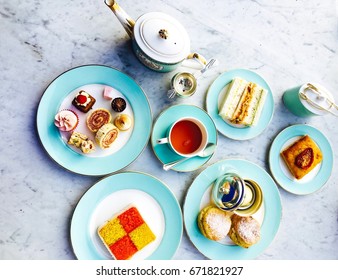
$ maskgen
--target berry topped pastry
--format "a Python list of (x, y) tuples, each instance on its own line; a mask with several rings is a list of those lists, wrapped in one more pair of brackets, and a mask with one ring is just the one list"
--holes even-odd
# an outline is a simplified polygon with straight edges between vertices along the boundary
[(92, 107), (96, 101), (96, 99), (84, 90), (80, 90), (82, 91), (79, 91), (73, 100), (72, 103), (76, 108), (82, 112), (87, 113)]

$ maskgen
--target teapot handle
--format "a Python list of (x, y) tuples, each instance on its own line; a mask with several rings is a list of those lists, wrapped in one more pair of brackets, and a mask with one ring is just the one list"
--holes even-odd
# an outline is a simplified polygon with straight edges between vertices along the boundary
[(201, 54), (194, 52), (195, 53), (190, 53), (187, 57), (182, 63), (182, 66), (185, 67), (196, 69), (200, 70), (204, 68), (207, 62), (205, 58)]
[(105, 4), (112, 10), (122, 25), (130, 37), (131, 38), (133, 38), (133, 28), (135, 24), (135, 22), (118, 4), (115, 0), (104, 0)]

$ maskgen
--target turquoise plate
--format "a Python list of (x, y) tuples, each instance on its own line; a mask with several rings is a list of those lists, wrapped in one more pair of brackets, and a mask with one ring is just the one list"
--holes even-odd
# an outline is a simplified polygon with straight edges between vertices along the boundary
[[(299, 124), (288, 127), (280, 132), (272, 143), (269, 154), (269, 161), (271, 173), (278, 184), (285, 190), (298, 195), (304, 195), (312, 193), (322, 188), (330, 177), (333, 166), (333, 152), (330, 144), (326, 137), (317, 129), (308, 125)], [(316, 143), (320, 149), (323, 155), (322, 163), (317, 168), (315, 167), (310, 173), (300, 180), (293, 180), (286, 167), (284, 167), (284, 162), (280, 155), (281, 151), (283, 150), (297, 138), (304, 135), (309, 135)], [(291, 143), (287, 143), (291, 141)]]
[[(86, 175), (99, 176), (109, 174), (117, 171), (125, 167), (135, 160), (142, 152), (148, 142), (150, 136), (152, 123), (152, 116), (148, 100), (144, 92), (132, 78), (125, 74), (113, 68), (99, 65), (88, 65), (71, 69), (58, 76), (46, 89), (41, 99), (37, 113), (37, 128), (39, 136), (43, 146), (52, 159), (65, 168), (75, 173)], [(120, 150), (115, 153), (105, 157), (89, 157), (75, 152), (66, 145), (61, 136), (58, 130), (53, 123), (55, 114), (58, 112), (60, 105), (67, 95), (75, 89), (86, 84), (104, 84), (113, 87), (122, 93), (128, 100), (132, 107), (134, 114), (134, 128), (129, 140)]]
[[(217, 130), (213, 121), (209, 115), (202, 109), (196, 106), (183, 104), (184, 105), (175, 105), (168, 108), (161, 113), (153, 125), (153, 129), (151, 138), (151, 142), (154, 152), (157, 157), (163, 164), (171, 162), (180, 159), (181, 157), (171, 150), (171, 148), (166, 144), (157, 144), (155, 140), (165, 137), (168, 129), (174, 122), (183, 117), (193, 117), (199, 120), (206, 126), (208, 133), (208, 142), (217, 144)], [(213, 156), (211, 155), (203, 158), (201, 157), (194, 157), (183, 162), (179, 164), (172, 168), (172, 170), (183, 172), (187, 172), (195, 170), (199, 168), (207, 162)]]
[[(266, 171), (257, 165), (248, 161), (239, 159), (226, 159), (218, 162), (210, 166), (200, 173), (193, 182), (188, 191), (184, 204), (183, 212), (186, 231), (189, 237), (192, 242), (200, 252), (210, 259), (220, 259), (235, 260), (254, 259), (264, 251), (271, 243), (277, 233), (280, 224), (282, 213), (282, 208), (280, 196), (277, 186), (273, 180)], [(261, 228), (261, 238), (259, 242), (247, 249), (234, 245), (225, 245), (208, 239), (201, 234), (197, 224), (197, 218), (200, 211), (200, 205), (203, 195), (215, 180), (229, 169), (235, 169), (242, 178), (249, 178), (257, 182), (260, 186), (263, 192), (264, 198), (264, 219)]]
[[(274, 104), (273, 95), (271, 89), (265, 80), (258, 74), (252, 71), (244, 69), (234, 69), (222, 74), (213, 82), (208, 91), (206, 99), (206, 107), (207, 111), (214, 121), (219, 132), (229, 138), (237, 140), (246, 140), (251, 139), (262, 133), (269, 124), (272, 118), (274, 110)], [(218, 114), (219, 110), (218, 107), (221, 100), (220, 96), (224, 88), (236, 77), (240, 77), (244, 79), (258, 84), (269, 91), (259, 121), (255, 126), (240, 128), (232, 126), (223, 120)]]
[[(174, 195), (167, 186), (156, 178), (147, 174), (135, 172), (125, 172), (108, 176), (94, 184), (82, 197), (75, 208), (71, 222), (70, 233), (72, 247), (75, 254), (78, 259), (89, 260), (97, 260), (112, 259), (99, 239), (97, 235), (97, 228), (114, 214), (120, 210), (114, 208), (124, 209), (132, 200), (137, 208), (146, 212), (158, 207), (157, 211), (143, 214), (141, 210), (142, 217), (154, 224), (151, 228), (154, 232), (159, 242), (153, 250), (144, 259), (171, 259), (174, 255), (181, 241), (183, 229), (182, 215), (180, 207)], [(155, 220), (160, 211), (164, 221)], [(163, 232), (161, 236), (157, 236), (156, 227)], [(146, 250), (150, 244), (140, 251)]]

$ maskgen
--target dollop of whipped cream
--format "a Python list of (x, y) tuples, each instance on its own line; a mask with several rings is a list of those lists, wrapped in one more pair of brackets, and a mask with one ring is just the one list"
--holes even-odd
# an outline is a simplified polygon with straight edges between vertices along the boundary
[(54, 122), (55, 126), (56, 126), (62, 131), (69, 131), (73, 129), (74, 129), (78, 122), (78, 119), (75, 113), (69, 110), (63, 110), (56, 114)]

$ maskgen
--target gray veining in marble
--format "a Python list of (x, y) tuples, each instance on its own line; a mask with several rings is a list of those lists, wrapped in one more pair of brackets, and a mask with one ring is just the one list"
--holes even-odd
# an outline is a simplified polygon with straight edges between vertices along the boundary
[[(183, 100), (168, 100), (165, 95), (172, 73), (160, 74), (144, 68), (132, 53), (129, 38), (118, 21), (102, 1), (56, 1), (20, 0), (8, 1), (0, 0), (0, 97), (0, 175), (0, 259), (74, 259), (69, 236), (69, 228), (73, 211), (79, 199), (99, 178), (82, 176), (68, 172), (54, 162), (42, 148), (36, 130), (36, 113), (40, 99), (45, 89), (54, 78), (67, 69), (84, 64), (103, 64), (117, 68), (132, 76), (145, 91), (149, 99), (154, 119), (168, 106), (181, 103), (189, 103), (203, 107), (207, 88), (220, 73), (233, 68), (246, 68), (256, 71), (266, 79), (272, 88), (275, 104), (274, 118), (266, 130), (254, 139), (246, 141), (235, 141), (220, 135), (217, 151), (208, 165), (225, 158), (233, 157), (248, 159), (270, 172), (267, 160), (269, 148), (274, 138), (284, 128), (293, 124), (310, 124), (320, 129), (331, 142), (336, 163), (338, 159), (338, 119), (331, 116), (307, 119), (295, 117), (284, 107), (281, 98), (284, 90), (308, 81), (317, 81), (330, 89), (338, 101), (338, 43), (337, 2), (333, 0), (298, 0), (275, 1), (266, 0), (186, 1), (151, 0), (145, 1), (120, 0), (120, 4), (134, 19), (147, 11), (162, 11), (176, 17), (190, 33), (192, 50), (199, 52), (208, 58), (215, 57), (220, 63), (217, 68), (208, 72), (200, 79), (198, 91), (193, 97)], [(335, 163), (331, 178), (322, 190), (307, 196), (295, 196), (279, 188), (283, 206), (283, 215), (279, 231), (274, 241), (257, 259), (338, 259), (338, 169)], [(202, 169), (189, 173), (164, 172), (149, 143), (141, 156), (125, 169), (150, 173), (169, 185), (181, 204), (189, 186)], [(182, 241), (174, 259), (206, 259), (196, 249), (184, 233)]]

